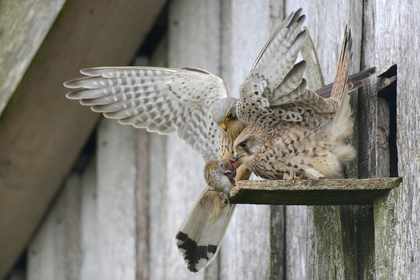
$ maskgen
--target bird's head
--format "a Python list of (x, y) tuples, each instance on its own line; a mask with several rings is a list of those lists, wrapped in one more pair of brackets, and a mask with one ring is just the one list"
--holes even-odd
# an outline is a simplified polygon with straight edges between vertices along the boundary
[(213, 120), (214, 121), (218, 124), (226, 131), (227, 131), (228, 127), (231, 123), (232, 122), (238, 120), (236, 114), (236, 108), (237, 98), (228, 97), (220, 100), (216, 102), (212, 112), (212, 116)]
[(263, 141), (254, 135), (246, 133), (241, 133), (235, 141), (233, 146), (234, 154), (234, 160), (237, 160), (242, 163), (247, 164), (252, 158), (254, 156), (262, 151), (263, 145)]

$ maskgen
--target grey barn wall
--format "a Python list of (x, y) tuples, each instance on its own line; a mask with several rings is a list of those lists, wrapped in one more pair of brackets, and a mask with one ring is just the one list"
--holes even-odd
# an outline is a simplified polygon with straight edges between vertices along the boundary
[[(398, 64), (397, 104), (399, 173), (403, 178), (402, 186), (375, 203), (374, 208), (334, 206), (281, 206), (239, 205), (226, 234), (219, 257), (203, 273), (191, 274), (183, 265), (174, 242), (175, 232), (204, 186), (202, 171), (204, 163), (200, 156), (174, 135), (164, 136), (138, 131), (109, 120), (102, 120), (98, 128), (96, 153), (84, 171), (72, 173), (28, 249), (28, 279), (153, 279), (235, 279), (385, 279), (420, 278), (419, 218), (416, 210), (419, 204), (420, 137), (420, 97), (418, 90), (419, 57), (415, 54), (420, 26), (417, 16), (420, 4), (397, 0), (388, 6), (387, 1), (339, 1), (332, 3), (328, 1), (210, 1), (176, 0), (169, 3), (167, 36), (159, 45), (152, 56), (142, 62), (149, 65), (177, 67), (192, 66), (203, 68), (223, 77), (231, 96), (238, 96), (238, 87), (246, 76), (259, 51), (284, 16), (300, 7), (307, 16), (306, 22), (316, 48), (326, 84), (333, 81), (345, 26), (348, 22), (354, 34), (352, 73), (371, 66), (376, 66), (380, 75), (394, 64)], [(387, 115), (387, 105), (375, 96), (382, 80), (371, 78), (366, 89), (353, 96), (353, 103), (359, 128), (354, 140), (356, 146), (367, 145), (368, 149), (359, 152), (360, 161), (347, 168), (349, 175), (366, 177), (387, 176), (386, 169), (389, 163), (380, 159), (384, 154), (380, 140), (381, 130), (387, 126), (381, 122)], [(369, 118), (360, 120), (357, 115), (371, 114)]]

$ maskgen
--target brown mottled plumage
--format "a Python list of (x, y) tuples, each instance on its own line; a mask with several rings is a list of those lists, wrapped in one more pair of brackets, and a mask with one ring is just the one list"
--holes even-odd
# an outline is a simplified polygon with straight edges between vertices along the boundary
[[(74, 90), (66, 95), (69, 99), (79, 100), (82, 105), (91, 107), (93, 111), (103, 113), (105, 117), (118, 120), (119, 122), (162, 134), (177, 133), (179, 137), (201, 154), (205, 161), (233, 157), (233, 145), (238, 136), (252, 130), (260, 120), (262, 124), (275, 126), (279, 121), (291, 122), (290, 129), (296, 130), (295, 135), (306, 125), (316, 127), (334, 114), (338, 107), (339, 101), (325, 99), (320, 96), (328, 96), (332, 89), (331, 85), (316, 91), (306, 90), (306, 82), (302, 77), (306, 67), (305, 61), (294, 64), (300, 48), (307, 35), (302, 29), (305, 18), (300, 9), (289, 15), (274, 33), (260, 53), (251, 69), (250, 73), (241, 86), (239, 99), (228, 97), (226, 88), (222, 79), (204, 70), (189, 67), (180, 69), (157, 67), (100, 67), (81, 70), (85, 77), (67, 82), (63, 85)], [(221, 242), (236, 205), (225, 203), (226, 185), (222, 184), (211, 188), (208, 183), (176, 233), (176, 243), (188, 268), (195, 272), (207, 266), (220, 249)], [(249, 178), (249, 169), (236, 162), (236, 181)], [(350, 88), (356, 89), (371, 72), (358, 74), (348, 82)], [(290, 127), (286, 125), (283, 130)]]
[[(351, 32), (346, 30), (337, 72), (330, 98), (324, 99), (312, 92), (307, 91), (317, 98), (308, 99), (322, 105), (321, 111), (311, 103), (298, 112), (298, 117), (302, 120), (278, 121), (272, 125), (254, 118), (255, 122), (249, 124), (237, 138), (234, 144), (235, 156), (247, 168), (259, 176), (268, 179), (293, 179), (299, 175), (309, 179), (330, 178), (338, 178), (342, 176), (342, 165), (353, 159), (355, 152), (353, 147), (347, 142), (353, 131), (353, 124), (351, 116), (347, 83), (347, 79), (350, 60), (352, 43)], [(307, 112), (313, 113), (308, 123)], [(324, 110), (329, 107), (329, 110)]]

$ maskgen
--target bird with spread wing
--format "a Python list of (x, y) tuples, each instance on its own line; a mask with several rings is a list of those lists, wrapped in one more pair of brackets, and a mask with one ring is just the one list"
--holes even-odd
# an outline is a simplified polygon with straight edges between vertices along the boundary
[[(249, 123), (254, 121), (248, 114), (264, 123), (277, 122), (270, 117), (271, 111), (281, 112), (281, 120), (286, 121), (291, 117), (293, 125), (301, 122), (301, 115), (292, 108), (281, 108), (276, 105), (282, 101), (292, 104), (294, 100), (303, 97), (296, 92), (305, 91), (305, 82), (302, 78), (305, 68), (305, 61), (294, 64), (301, 46), (307, 35), (302, 29), (305, 16), (298, 10), (286, 18), (263, 48), (248, 76), (241, 87), (241, 100), (227, 96), (227, 91), (222, 79), (204, 70), (189, 67), (180, 69), (156, 67), (100, 67), (81, 70), (85, 77), (64, 83), (65, 87), (74, 89), (65, 96), (70, 99), (79, 100), (82, 105), (91, 107), (94, 112), (103, 113), (105, 117), (118, 120), (118, 122), (162, 134), (177, 133), (179, 137), (201, 154), (205, 161), (230, 158), (234, 157), (233, 144)], [(248, 179), (250, 172), (238, 163), (233, 166), (224, 159), (206, 164), (205, 175), (207, 184), (177, 232), (176, 243), (188, 268), (194, 273), (207, 266), (217, 253), (235, 207), (227, 201), (228, 189), (238, 180)], [(364, 79), (371, 75), (373, 71), (363, 71), (348, 79), (348, 87), (354, 89), (362, 85)], [(257, 111), (237, 105), (249, 103), (253, 107), (254, 95), (269, 92), (277, 101), (270, 107), (271, 98), (255, 100), (259, 106)], [(333, 87), (330, 85), (309, 94), (320, 100), (329, 95)]]
[[(305, 80), (295, 75), (296, 83), (292, 86), (296, 89), (288, 93), (284, 90), (278, 91), (282, 86), (282, 80), (278, 81), (272, 78), (262, 77), (258, 80), (252, 78), (253, 83), (242, 83), (237, 109), (239, 119), (244, 120), (249, 124), (236, 139), (234, 143), (234, 157), (248, 169), (264, 179), (294, 179), (298, 176), (305, 179), (338, 178), (342, 177), (342, 166), (355, 157), (355, 150), (348, 141), (353, 132), (353, 126), (347, 80), (350, 61), (352, 54), (352, 40), (351, 31), (346, 29), (336, 76), (330, 98), (322, 98), (306, 87)], [(256, 66), (248, 76), (259, 76)], [(250, 97), (248, 93), (252, 87), (254, 94)], [(299, 66), (303, 62), (296, 64), (295, 68)]]

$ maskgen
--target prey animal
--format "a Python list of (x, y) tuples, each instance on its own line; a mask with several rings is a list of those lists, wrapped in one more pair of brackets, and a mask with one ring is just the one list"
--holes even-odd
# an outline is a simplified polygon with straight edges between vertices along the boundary
[(204, 171), (205, 180), (212, 190), (216, 191), (224, 196), (225, 203), (229, 203), (228, 202), (230, 195), (230, 190), (235, 184), (236, 169), (235, 169), (233, 160), (225, 159), (216, 160), (212, 160), (206, 163)]

